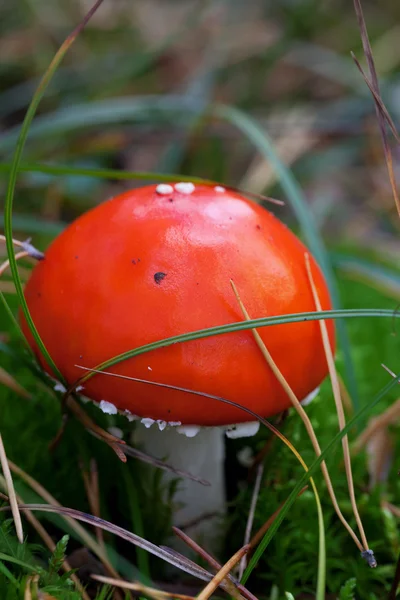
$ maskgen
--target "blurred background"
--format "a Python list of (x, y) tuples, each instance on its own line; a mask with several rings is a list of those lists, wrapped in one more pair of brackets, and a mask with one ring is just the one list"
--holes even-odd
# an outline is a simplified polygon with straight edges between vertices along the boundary
[[(396, 311), (400, 300), (398, 253), (399, 222), (388, 178), (374, 104), (369, 91), (350, 55), (352, 50), (366, 70), (359, 30), (352, 2), (341, 0), (250, 0), (106, 0), (69, 51), (46, 92), (30, 130), (16, 189), (13, 221), (15, 238), (33, 237), (35, 245), (42, 249), (77, 215), (126, 188), (144, 184), (139, 178), (123, 181), (111, 175), (103, 178), (84, 175), (86, 170), (147, 171), (156, 175), (178, 173), (211, 179), (252, 192), (285, 200), (285, 207), (265, 204), (303, 237), (330, 271), (338, 305), (348, 308), (386, 308)], [(133, 530), (141, 523), (143, 535), (158, 543), (169, 537), (169, 506), (161, 506), (162, 478), (158, 470), (147, 480), (141, 465), (134, 461), (128, 463), (131, 481), (109, 449), (71, 423), (54, 455), (48, 453), (48, 445), (57, 433), (61, 420), (59, 406), (7, 349), (16, 345), (6, 315), (0, 313), (2, 364), (24, 387), (33, 392), (33, 401), (22, 410), (15, 391), (7, 390), (0, 405), (1, 429), (11, 458), (45, 485), (64, 505), (89, 510), (79, 462), (95, 458), (99, 466), (102, 515)], [(90, 0), (20, 0), (16, 3), (0, 0), (0, 219), (3, 213), (7, 177), (21, 123), (40, 79), (62, 42), (91, 6)], [(325, 493), (323, 500), (329, 539), (328, 586), (333, 598), (347, 578), (357, 577), (360, 600), (380, 599), (389, 591), (399, 550), (400, 485), (398, 476), (400, 448), (397, 416), (365, 455), (354, 457), (356, 490), (371, 542), (379, 557), (380, 568), (367, 572), (349, 538), (339, 527)], [(263, 558), (252, 580), (256, 589), (276, 600), (284, 590), (291, 590), (299, 598), (313, 598), (318, 533), (313, 495), (307, 491), (297, 502)], [(346, 380), (357, 411), (389, 380), (380, 363), (384, 362), (398, 372), (398, 341), (394, 322), (382, 319), (366, 320), (349, 319), (341, 335), (337, 363)], [(397, 0), (363, 1), (363, 7), (384, 101), (396, 125), (400, 120), (400, 4)], [(228, 442), (230, 513), (226, 539), (226, 558), (241, 545), (252, 489), (247, 470), (236, 459), (248, 442)], [(274, 446), (262, 486), (254, 528), (260, 527), (289, 494), (298, 475), (298, 465), (279, 444)], [(328, 383), (308, 410), (323, 448), (338, 430)], [(131, 578), (136, 551), (107, 537), (120, 573)], [(296, 443), (309, 464), (314, 454), (301, 426), (292, 416), (285, 423), (285, 434)], [(340, 498), (346, 497), (342, 460), (334, 454), (333, 477)], [(0, 288), (13, 308), (17, 308), (12, 280), (3, 277)], [(262, 451), (266, 436), (265, 431), (251, 443), (250, 454)], [(393, 143), (394, 170), (400, 181), (400, 151)], [(59, 538), (64, 528), (53, 518), (50, 531)], [(378, 408), (381, 413), (396, 399), (396, 390)], [(20, 481), (17, 488), (25, 497), (37, 499)], [(109, 424), (95, 408), (91, 415), (105, 427)], [(151, 573), (164, 577), (158, 560)], [(387, 510), (387, 501), (397, 506), (398, 513)], [(140, 504), (141, 517), (131, 509)], [(48, 165), (63, 168), (49, 173)], [(23, 280), (30, 270), (21, 268)]]
[[(192, 174), (229, 183), (248, 190), (286, 199), (277, 184), (275, 168), (256, 150), (231, 119), (218, 110), (220, 105), (234, 105), (256, 119), (259, 127), (270, 135), (283, 162), (292, 168), (325, 236), (369, 247), (372, 238), (386, 256), (395, 254), (391, 239), (398, 229), (371, 95), (350, 56), (352, 50), (364, 65), (362, 47), (352, 2), (341, 1), (292, 0), (243, 2), (232, 0), (197, 2), (193, 0), (112, 0), (102, 6), (68, 54), (46, 94), (29, 137), (24, 160), (53, 162), (71, 166)], [(57, 48), (91, 4), (87, 1), (24, 0), (0, 4), (0, 156), (10, 158), (20, 123), (35, 87)], [(20, 176), (14, 225), (28, 229), (54, 232), (74, 215), (131, 184), (85, 178), (50, 177), (37, 173)], [(363, 3), (384, 100), (395, 122), (400, 111), (400, 5), (392, 0)], [(290, 211), (279, 210), (283, 218), (291, 219)]]

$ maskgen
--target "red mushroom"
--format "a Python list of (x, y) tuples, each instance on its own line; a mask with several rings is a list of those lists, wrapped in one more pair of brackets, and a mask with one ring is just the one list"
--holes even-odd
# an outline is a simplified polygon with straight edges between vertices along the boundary
[[(196, 330), (244, 320), (231, 286), (233, 280), (250, 315), (254, 318), (316, 310), (304, 262), (305, 247), (293, 233), (267, 210), (236, 193), (217, 186), (177, 183), (147, 186), (124, 193), (92, 209), (72, 223), (50, 246), (43, 261), (37, 264), (27, 285), (25, 294), (32, 317), (43, 341), (58, 368), (70, 384), (84, 374), (76, 365), (92, 368), (109, 358), (133, 348), (164, 338)], [(289, 407), (290, 401), (265, 361), (250, 331), (242, 331), (192, 341), (163, 348), (120, 363), (111, 369), (115, 373), (205, 392), (243, 404), (264, 417), (268, 417)], [(228, 426), (250, 421), (248, 414), (229, 405), (187, 393), (96, 373), (85, 385), (85, 394), (110, 413), (119, 411), (142, 418), (147, 426), (156, 421), (161, 430), (173, 424), (190, 435), (200, 426)], [(311, 321), (269, 327), (258, 330), (278, 366), (298, 397), (304, 398), (317, 387), (328, 372), (318, 321)], [(323, 310), (331, 307), (327, 286), (317, 264), (312, 260), (314, 277)], [(43, 367), (47, 368), (24, 321), (23, 328)], [(335, 342), (333, 321), (327, 323), (332, 346)]]

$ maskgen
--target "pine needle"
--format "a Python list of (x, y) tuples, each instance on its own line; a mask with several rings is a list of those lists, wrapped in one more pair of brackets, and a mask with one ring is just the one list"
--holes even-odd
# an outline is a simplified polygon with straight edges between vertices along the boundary
[[(347, 434), (342, 439), (342, 443), (345, 468), (350, 498), (353, 511), (356, 520), (363, 546), (362, 551), (362, 556), (372, 568), (378, 566), (369, 547), (359, 513), (355, 496), (349, 445)], [(334, 361), (332, 349), (330, 344), (328, 332), (325, 320), (321, 319), (319, 323), (324, 348), (331, 380), (332, 387), (338, 418), (340, 431), (344, 429), (346, 422), (341, 398), (340, 387)], [(316, 310), (320, 312), (322, 308), (317, 289), (313, 277), (309, 255), (305, 253), (305, 264), (315, 304)]]

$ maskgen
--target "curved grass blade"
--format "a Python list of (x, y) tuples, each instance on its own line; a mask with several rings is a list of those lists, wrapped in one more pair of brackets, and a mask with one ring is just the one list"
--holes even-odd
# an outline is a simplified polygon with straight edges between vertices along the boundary
[[(276, 153), (271, 139), (253, 119), (235, 107), (224, 105), (218, 105), (211, 108), (212, 114), (229, 122), (242, 131), (254, 145), (273, 165), (280, 179), (282, 187), (286, 193), (297, 218), (308, 247), (320, 265), (326, 277), (331, 294), (334, 307), (339, 309), (341, 304), (335, 277), (328, 254), (318, 230), (311, 211), (307, 208), (307, 204), (302, 191), (291, 171), (282, 162)], [(343, 323), (338, 322), (337, 331), (343, 353), (349, 391), (356, 410), (359, 406), (357, 386), (347, 331)]]
[(39, 104), (58, 66), (78, 35), (85, 26), (101, 4), (103, 0), (97, 0), (82, 21), (66, 39), (54, 57), (42, 78), (29, 106), (19, 133), (14, 157), (11, 168), (7, 190), (4, 217), (7, 251), (10, 263), (10, 267), (20, 305), (26, 320), (38, 347), (46, 361), (60, 381), (65, 382), (63, 376), (53, 361), (41, 339), (32, 319), (25, 299), (16, 261), (13, 242), (13, 231), (12, 216), (14, 195), (19, 167), (23, 151), (31, 124)]
[[(119, 355), (113, 357), (93, 368), (102, 371), (123, 361), (145, 353), (175, 344), (222, 334), (287, 323), (325, 319), (336, 319), (356, 317), (373, 317), (400, 318), (400, 314), (386, 309), (341, 309), (327, 311), (298, 313), (281, 316), (270, 317), (255, 319), (248, 321), (241, 321), (225, 325), (208, 328), (175, 336), (154, 342), (128, 351)], [(89, 373), (81, 378), (66, 392), (68, 396), (76, 386), (86, 381), (97, 373)]]
[[(170, 552), (135, 534), (123, 528), (103, 519), (81, 511), (67, 507), (32, 503), (34, 504), (20, 504), (18, 508), (22, 511), (38, 511), (54, 513), (77, 520), (102, 529), (119, 537), (159, 558), (185, 572), (199, 579), (207, 582), (212, 580), (213, 576), (203, 568), (197, 565), (185, 557), (176, 552)], [(9, 506), (0, 507), (0, 512), (10, 510)], [(222, 582), (221, 587), (226, 588), (225, 582)], [(0, 553), (0, 561), (2, 556)]]
[[(83, 176), (106, 179), (127, 180), (140, 180), (173, 182), (180, 181), (191, 182), (197, 184), (206, 184), (210, 185), (218, 183), (217, 182), (199, 177), (179, 174), (169, 174), (153, 172), (143, 172), (124, 171), (113, 169), (97, 169), (85, 168), (77, 166), (57, 165), (42, 163), (20, 163), (18, 170), (19, 172), (36, 173), (65, 176)], [(11, 171), (12, 163), (6, 163), (0, 163), (0, 173), (7, 173)]]
[[(208, 185), (210, 186), (223, 184), (225, 188), (242, 194), (258, 202), (262, 201), (266, 201), (280, 206), (285, 205), (283, 201), (230, 186), (225, 183), (194, 176), (193, 175), (171, 174), (166, 174), (158, 172), (140, 172), (124, 171), (113, 169), (93, 169), (80, 167), (60, 165), (52, 165), (40, 163), (28, 163), (19, 165), (19, 171), (72, 177), (77, 176), (82, 177), (82, 176), (105, 179), (126, 180), (143, 180), (152, 182), (157, 181), (169, 182), (173, 183), (179, 181), (189, 182), (200, 185)], [(0, 163), (0, 173), (8, 173), (11, 169), (11, 163)], [(49, 222), (48, 227), (53, 227)], [(42, 233), (42, 227), (38, 230)], [(59, 232), (57, 229), (55, 233)]]
[(301, 476), (287, 499), (285, 504), (266, 534), (252, 557), (248, 566), (242, 578), (241, 583), (245, 584), (262, 555), (278, 529), (289, 510), (295, 501), (299, 492), (320, 465), (322, 461), (326, 459), (332, 450), (360, 419), (364, 419), (387, 393), (395, 387), (400, 382), (400, 374), (396, 378), (391, 381), (378, 392), (374, 399), (365, 405), (350, 419), (345, 427), (333, 437), (319, 457), (315, 459), (309, 468), (309, 471)]

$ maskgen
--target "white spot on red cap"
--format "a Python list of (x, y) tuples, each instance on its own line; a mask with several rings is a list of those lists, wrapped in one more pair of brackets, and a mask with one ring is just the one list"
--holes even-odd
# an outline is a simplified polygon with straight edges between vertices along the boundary
[(223, 186), (219, 186), (219, 185), (214, 187), (214, 191), (218, 193), (222, 193), (226, 191), (226, 190)]
[(191, 194), (195, 191), (195, 187), (193, 183), (189, 182), (182, 182), (175, 184), (175, 188), (179, 193), (186, 194)]
[(151, 418), (143, 418), (142, 417), (141, 422), (146, 428), (150, 428), (155, 422), (155, 420)]
[(156, 188), (156, 193), (160, 195), (169, 195), (173, 193), (173, 191), (174, 191), (172, 186), (168, 184), (158, 184)]

